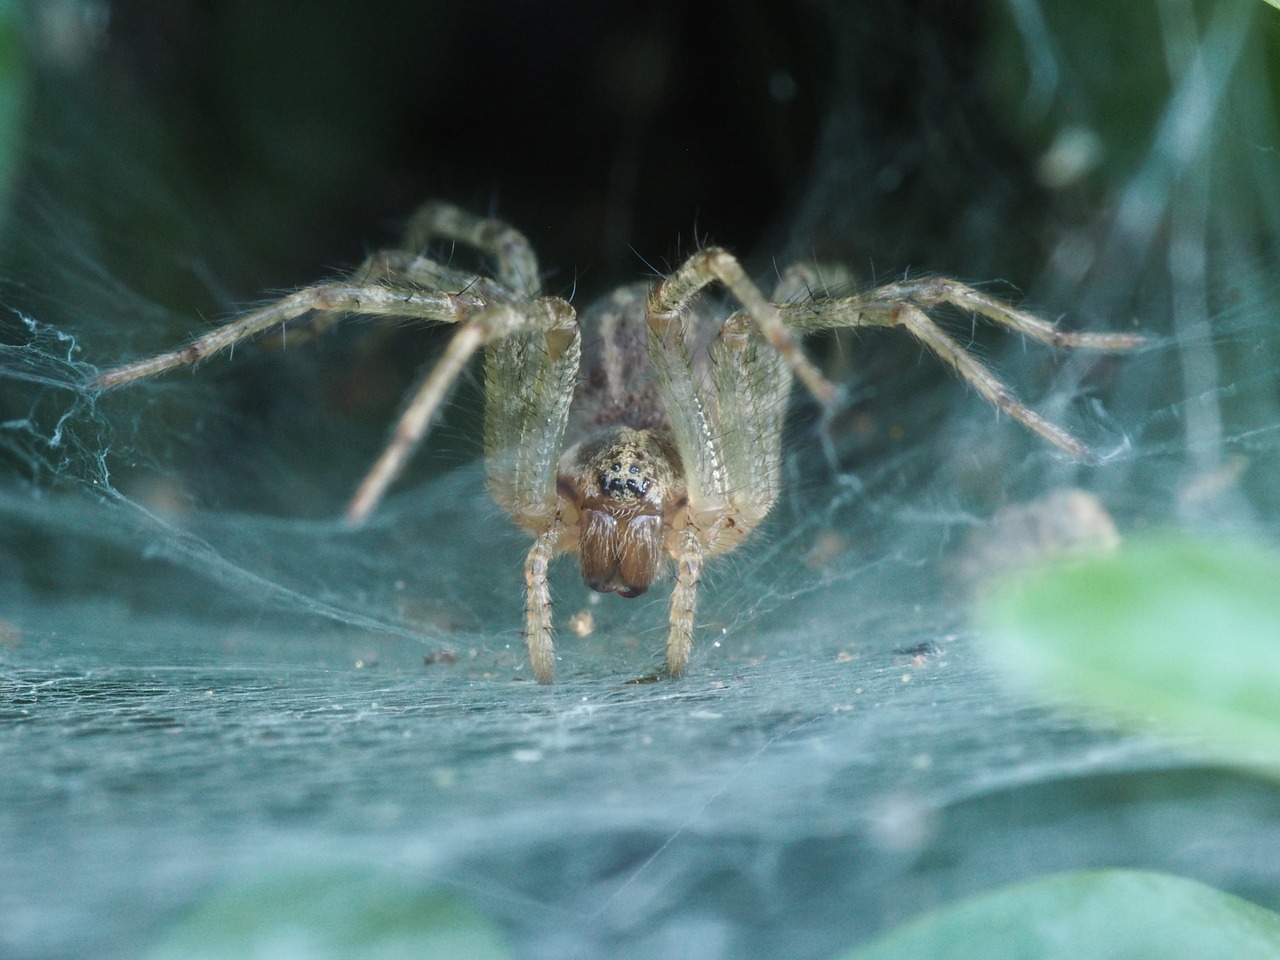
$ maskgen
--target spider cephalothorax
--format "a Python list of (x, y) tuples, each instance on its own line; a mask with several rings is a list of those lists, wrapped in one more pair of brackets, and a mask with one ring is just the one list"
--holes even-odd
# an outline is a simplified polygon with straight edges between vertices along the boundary
[[(372, 512), (426, 432), (448, 390), (474, 352), (485, 353), (485, 455), (488, 486), (495, 501), (535, 538), (525, 563), (526, 599), (525, 637), (535, 678), (548, 684), (556, 671), (547, 567), (555, 553), (578, 551), (584, 580), (592, 589), (633, 597), (645, 592), (671, 564), (674, 568), (666, 663), (670, 676), (684, 674), (691, 646), (696, 596), (703, 560), (740, 544), (770, 511), (779, 491), (782, 425), (794, 378), (825, 405), (838, 393), (800, 349), (799, 340), (813, 331), (864, 326), (900, 326), (952, 367), (989, 402), (1073, 456), (1087, 457), (1086, 446), (1018, 401), (1002, 383), (927, 315), (934, 306), (950, 305), (1051, 346), (1119, 350), (1142, 343), (1139, 335), (1069, 333), (969, 286), (939, 278), (892, 283), (862, 294), (828, 297), (815, 269), (794, 267), (784, 271), (770, 301), (725, 250), (706, 247), (657, 283), (622, 286), (578, 317), (567, 301), (541, 294), (537, 261), (525, 236), (502, 221), (473, 217), (447, 204), (427, 204), (412, 218), (401, 248), (373, 254), (349, 280), (307, 287), (203, 335), (181, 348), (105, 372), (92, 385), (104, 389), (193, 363), (250, 337), (307, 317), (318, 331), (344, 316), (406, 317), (458, 325), (445, 354), (413, 394), (389, 443), (354, 495), (347, 516), (356, 523)], [(435, 241), (467, 245), (492, 260), (493, 276), (477, 275), (432, 259), (423, 252)], [(721, 284), (741, 308), (725, 318), (698, 296), (710, 284)]]

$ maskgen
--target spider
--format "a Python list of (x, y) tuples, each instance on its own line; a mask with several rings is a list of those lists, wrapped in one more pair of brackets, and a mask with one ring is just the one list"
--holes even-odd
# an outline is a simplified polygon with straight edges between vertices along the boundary
[[(578, 315), (566, 299), (542, 294), (537, 260), (528, 240), (511, 225), (432, 202), (411, 216), (401, 247), (372, 254), (349, 279), (308, 286), (166, 352), (103, 372), (90, 383), (96, 389), (112, 388), (203, 360), (244, 340), (306, 318), (316, 334), (352, 315), (454, 323), (456, 330), (438, 362), (412, 393), (389, 441), (351, 499), (346, 517), (358, 524), (374, 510), (424, 436), (450, 388), (476, 350), (484, 349), (486, 477), (491, 496), (534, 540), (525, 562), (525, 639), (535, 679), (552, 683), (556, 665), (547, 567), (556, 554), (577, 551), (583, 580), (591, 589), (635, 598), (649, 589), (674, 562), (674, 585), (669, 606), (666, 672), (675, 679), (687, 669), (694, 629), (696, 592), (705, 560), (735, 548), (760, 524), (779, 495), (782, 423), (795, 378), (825, 407), (836, 402), (837, 389), (802, 351), (799, 340), (815, 331), (869, 326), (902, 327), (952, 368), (994, 406), (1076, 458), (1090, 458), (1083, 443), (1030, 409), (931, 319), (927, 311), (945, 303), (1051, 346), (1123, 351), (1143, 342), (1137, 334), (1067, 332), (971, 287), (942, 278), (898, 281), (853, 296), (820, 296), (817, 269), (798, 265), (783, 272), (769, 299), (732, 255), (719, 247), (702, 248), (662, 280), (619, 287)], [(478, 275), (430, 258), (421, 251), (441, 242), (464, 245), (492, 263), (493, 276)], [(725, 318), (700, 294), (711, 285), (722, 286), (740, 307)]]

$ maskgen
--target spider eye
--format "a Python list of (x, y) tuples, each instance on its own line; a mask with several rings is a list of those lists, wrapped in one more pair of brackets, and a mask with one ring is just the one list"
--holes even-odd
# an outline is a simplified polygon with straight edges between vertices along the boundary
[(652, 483), (651, 478), (644, 476), (642, 468), (634, 463), (628, 465), (627, 472), (631, 476), (622, 476), (623, 466), (621, 462), (613, 462), (610, 472), (599, 474), (598, 481), (602, 494), (619, 499), (629, 499), (635, 497), (643, 497), (648, 491)]

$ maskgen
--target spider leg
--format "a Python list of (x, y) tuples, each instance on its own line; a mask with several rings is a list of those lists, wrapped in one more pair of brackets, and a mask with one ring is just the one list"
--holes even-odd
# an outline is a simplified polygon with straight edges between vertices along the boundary
[(526, 595), (526, 616), (525, 637), (531, 664), (535, 679), (542, 684), (553, 683), (555, 666), (551, 602), (548, 581), (548, 568), (563, 529), (558, 519), (537, 537), (527, 557), (525, 565)]
[(802, 263), (791, 264), (781, 271), (777, 282), (771, 294), (771, 300), (778, 305), (796, 301), (835, 297), (840, 290), (846, 291), (854, 286), (856, 278), (852, 271), (843, 265), (830, 263)]
[(711, 247), (695, 253), (683, 265), (657, 285), (650, 298), (649, 311), (651, 327), (672, 323), (696, 294), (713, 282), (721, 282), (742, 305), (745, 312), (756, 324), (765, 340), (777, 351), (815, 397), (827, 406), (836, 399), (837, 390), (805, 355), (798, 341), (782, 318), (777, 307), (767, 301), (761, 291), (748, 277), (736, 258), (723, 249)]
[(392, 438), (358, 488), (348, 507), (347, 518), (352, 523), (362, 522), (375, 507), (427, 432), (433, 417), (449, 389), (476, 350), (485, 345), (528, 329), (535, 329), (547, 332), (562, 328), (575, 317), (572, 308), (567, 302), (554, 298), (543, 298), (523, 308), (505, 304), (489, 307), (476, 313), (460, 325), (437, 364), (414, 392), (394, 429)]
[(494, 501), (526, 529), (537, 535), (547, 524), (557, 507), (557, 481), (560, 452), (576, 384), (581, 353), (581, 340), (577, 316), (564, 304), (558, 317), (547, 325), (531, 326), (495, 341), (486, 350), (484, 370), (486, 398), (484, 416), (485, 458), (488, 487)]
[(557, 478), (559, 456), (577, 376), (581, 350), (578, 321), (569, 306), (560, 302), (559, 315), (547, 324), (530, 326), (490, 343), (485, 356), (485, 465), (489, 490), (495, 502), (536, 537), (525, 564), (526, 596), (525, 639), (535, 680), (546, 685), (554, 680), (554, 649), (550, 595), (547, 580), (547, 567), (560, 546), (566, 528), (560, 517)]
[[(713, 249), (697, 255), (651, 293), (648, 313), (649, 353), (682, 466), (687, 492), (684, 524), (668, 543), (676, 565), (676, 581), (670, 603), (666, 671), (675, 678), (685, 673), (691, 651), (697, 592), (704, 557), (731, 550), (762, 520), (776, 498), (782, 423), (794, 373), (811, 367), (777, 313), (729, 255)], [(745, 307), (725, 321), (710, 348), (710, 368), (691, 359), (686, 341), (687, 327), (709, 324), (711, 315), (684, 309), (701, 288), (714, 281), (724, 282)], [(770, 338), (775, 320), (784, 336)], [(835, 390), (822, 379), (830, 396)]]
[[(825, 329), (876, 326), (904, 328), (954, 370), (992, 404), (1073, 457), (1087, 461), (1095, 458), (1086, 445), (1018, 400), (1009, 388), (927, 315), (922, 306), (946, 302), (970, 310), (998, 324), (1049, 344), (1100, 349), (1128, 349), (1144, 341), (1140, 336), (1124, 334), (1068, 334), (1043, 321), (960, 284), (949, 281), (923, 281), (919, 284), (891, 284), (861, 296), (780, 305), (779, 311), (791, 328), (803, 334)], [(923, 304), (909, 298), (918, 294)]]
[(995, 324), (1030, 337), (1049, 346), (1083, 349), (1112, 350), (1132, 349), (1145, 343), (1148, 338), (1137, 334), (1102, 332), (1078, 332), (1061, 330), (1053, 323), (1016, 308), (998, 298), (961, 283), (943, 278), (927, 278), (886, 285), (872, 292), (869, 297), (878, 300), (900, 300), (915, 303), (924, 310), (945, 303), (982, 317)]
[(677, 314), (673, 323), (663, 316), (656, 317), (650, 312), (648, 331), (648, 352), (657, 376), (657, 387), (670, 424), (685, 476), (689, 499), (692, 504), (727, 502), (728, 491), (718, 427), (712, 418), (714, 412), (708, 405), (703, 384), (695, 373), (687, 350), (684, 319)]
[(485, 306), (476, 295), (400, 289), (379, 285), (338, 282), (305, 288), (211, 331), (180, 348), (103, 372), (89, 383), (92, 389), (108, 389), (195, 363), (229, 348), (242, 341), (277, 328), (312, 311), (334, 314), (406, 317), (421, 320), (456, 323)]
[(670, 602), (667, 665), (669, 676), (680, 677), (686, 670), (692, 644), (697, 588), (704, 558), (732, 550), (766, 517), (780, 489), (781, 440), (787, 403), (793, 381), (792, 370), (783, 356), (757, 334), (755, 320), (743, 310), (727, 318), (710, 348), (710, 383), (698, 378), (689, 364), (677, 327), (651, 337), (651, 351), (659, 370), (688, 488), (687, 518), (673, 549), (677, 577)]
[[(690, 512), (710, 555), (732, 549), (766, 515), (777, 495), (782, 427), (794, 372), (822, 399), (830, 402), (836, 391), (806, 357), (779, 308), (767, 301), (731, 255), (713, 247), (696, 254), (651, 292), (649, 304), (649, 351), (688, 483)], [(686, 326), (707, 318), (686, 309), (698, 292), (713, 282), (723, 283), (744, 307), (725, 321), (710, 346), (710, 377), (703, 377), (686, 346)], [(777, 291), (786, 297), (810, 295), (832, 283), (847, 284), (849, 275), (840, 268), (825, 268), (822, 276), (812, 267), (793, 267), (782, 273)]]
[(1020, 401), (999, 378), (947, 334), (918, 307), (908, 302), (894, 306), (895, 321), (903, 327), (951, 367), (983, 396), (992, 405), (1016, 419), (1026, 427), (1077, 459), (1088, 461), (1096, 459), (1088, 447), (1069, 433), (1035, 412)]
[[(464, 292), (486, 303), (512, 302), (515, 298), (513, 292), (504, 285), (490, 278), (457, 269), (420, 254), (400, 249), (383, 249), (370, 254), (351, 274), (349, 283), (361, 285), (382, 285), (404, 290)], [(326, 335), (344, 319), (342, 312), (314, 310), (299, 323), (290, 323), (288, 327), (281, 326), (274, 334), (268, 334), (267, 346), (281, 349), (288, 344), (296, 344)], [(384, 339), (372, 336), (362, 341), (361, 350), (371, 350)], [(373, 332), (383, 335), (392, 332), (390, 327), (379, 327)]]
[(513, 291), (497, 281), (487, 277), (453, 267), (416, 252), (395, 248), (376, 251), (367, 257), (351, 275), (355, 282), (384, 284), (396, 287), (405, 287), (439, 291), (445, 290), (471, 293), (488, 303), (513, 301), (517, 299)]
[(676, 583), (672, 595), (669, 613), (669, 626), (666, 667), (669, 675), (674, 678), (682, 676), (686, 670), (691, 649), (696, 603), (696, 591), (700, 578), (703, 556), (703, 548), (697, 531), (691, 526), (687, 526), (681, 533), (676, 556)]
[(785, 360), (756, 334), (750, 318), (740, 311), (727, 318), (710, 350), (711, 370), (719, 416), (718, 439), (724, 462), (729, 504), (733, 507), (733, 524), (721, 534), (729, 539), (723, 545), (711, 544), (713, 553), (732, 547), (765, 517), (780, 492), (781, 440), (793, 377)]
[[(700, 450), (693, 453), (696, 465), (709, 463), (720, 471), (722, 499), (701, 503), (691, 496), (691, 510), (704, 532), (702, 543), (709, 556), (733, 549), (765, 518), (780, 493), (781, 440), (794, 372), (785, 357), (762, 337), (752, 316), (742, 309), (726, 319), (710, 346), (710, 374), (715, 431), (704, 436), (703, 451), (716, 451), (713, 459)], [(841, 266), (797, 264), (782, 271), (771, 297), (776, 302), (807, 300), (852, 285), (852, 275)]]
[(441, 239), (462, 243), (492, 257), (495, 263), (497, 279), (520, 296), (531, 298), (538, 297), (541, 287), (537, 259), (527, 238), (513, 227), (501, 220), (478, 217), (450, 204), (436, 201), (425, 204), (412, 215), (406, 228), (402, 245), (408, 251), (419, 252), (434, 239)]

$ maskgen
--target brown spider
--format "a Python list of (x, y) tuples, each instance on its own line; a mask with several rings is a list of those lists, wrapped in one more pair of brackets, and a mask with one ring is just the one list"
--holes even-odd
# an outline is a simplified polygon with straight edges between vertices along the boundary
[[(1069, 333), (963, 284), (944, 279), (897, 282), (854, 296), (815, 297), (816, 272), (800, 266), (785, 271), (770, 303), (731, 254), (714, 246), (698, 251), (662, 281), (624, 286), (588, 307), (580, 321), (568, 301), (541, 294), (538, 264), (528, 240), (510, 225), (437, 203), (422, 207), (411, 220), (401, 248), (373, 254), (349, 280), (309, 286), (211, 331), (183, 347), (104, 372), (91, 384), (106, 389), (190, 364), (309, 314), (312, 331), (324, 331), (344, 316), (404, 317), (457, 324), (448, 348), (408, 402), (391, 439), (353, 497), (347, 517), (357, 524), (370, 514), (422, 439), (449, 389), (477, 348), (485, 347), (485, 456), (488, 486), (495, 501), (535, 538), (524, 567), (527, 590), (525, 635), (534, 675), (541, 684), (553, 681), (555, 660), (547, 567), (556, 553), (578, 551), (584, 582), (596, 590), (634, 598), (646, 591), (674, 558), (675, 584), (670, 604), (666, 667), (672, 678), (685, 673), (691, 647), (697, 586), (705, 559), (736, 547), (764, 519), (779, 494), (782, 425), (794, 377), (827, 406), (838, 392), (801, 350), (798, 339), (815, 331), (863, 326), (902, 326), (954, 369), (991, 403), (1073, 456), (1087, 458), (1086, 446), (1018, 401), (998, 379), (928, 317), (928, 309), (947, 303), (1052, 346), (1123, 350), (1143, 342), (1136, 334)], [(433, 240), (464, 244), (493, 260), (494, 277), (476, 276), (422, 255)], [(742, 308), (722, 320), (697, 294), (715, 282), (724, 286)], [(584, 355), (580, 329), (589, 331)]]

